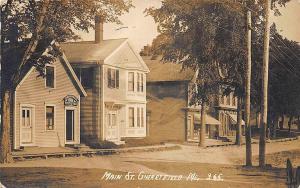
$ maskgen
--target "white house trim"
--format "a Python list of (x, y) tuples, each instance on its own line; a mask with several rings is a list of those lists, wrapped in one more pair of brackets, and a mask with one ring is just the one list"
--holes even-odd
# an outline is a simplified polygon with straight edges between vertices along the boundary
[[(45, 103), (44, 106), (44, 131), (47, 132), (56, 132), (57, 126), (56, 119), (57, 117), (56, 112), (57, 108), (56, 110), (56, 105), (54, 104), (49, 103)], [(49, 106), (55, 107), (54, 108), (54, 126), (53, 130), (47, 130), (47, 122), (46, 111), (46, 107)]]
[[(76, 127), (76, 120), (77, 116), (81, 116), (76, 113), (78, 113), (77, 111), (77, 107), (72, 107), (66, 106), (64, 109), (64, 134), (65, 132), (64, 137), (64, 144), (74, 144), (78, 142), (76, 142), (78, 134), (81, 134), (77, 132)], [(73, 123), (74, 121), (73, 128), (73, 141), (71, 142), (67, 142), (66, 137), (67, 132), (66, 127), (66, 111), (69, 110), (73, 110), (74, 112)], [(79, 125), (80, 123), (80, 119), (78, 123)]]
[(45, 86), (46, 89), (51, 89), (49, 90), (54, 89), (56, 89), (56, 79), (57, 81), (56, 76), (56, 66), (51, 64), (46, 64), (45, 67), (45, 74), (47, 74), (47, 72), (46, 68), (49, 67), (53, 67), (54, 69), (54, 87), (53, 88), (51, 87), (47, 87), (47, 76), (44, 78)]
[(145, 70), (144, 71), (148, 73), (150, 72), (150, 71), (148, 67), (144, 61), (141, 57), (137, 52), (137, 51), (133, 49), (131, 44), (130, 41), (127, 41), (129, 47), (137, 58), (144, 68)]
[[(20, 107), (19, 112), (20, 112), (19, 117), (20, 115), (19, 120), (20, 118), (19, 123), (19, 142), (20, 146), (35, 146), (36, 142), (35, 144), (35, 105), (29, 104), (21, 103), (19, 107)], [(23, 144), (22, 141), (22, 124), (21, 126), (22, 122), (22, 109), (23, 107), (32, 108), (32, 113), (31, 111), (32, 119), (32, 142), (28, 144)]]

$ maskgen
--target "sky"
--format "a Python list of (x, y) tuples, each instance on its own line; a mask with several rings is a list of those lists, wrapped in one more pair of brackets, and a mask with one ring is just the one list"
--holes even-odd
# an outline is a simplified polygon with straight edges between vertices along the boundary
[[(104, 23), (104, 39), (128, 38), (134, 49), (140, 51), (146, 44), (151, 44), (153, 39), (158, 35), (157, 28), (156, 24), (151, 16), (146, 16), (144, 10), (152, 6), (157, 7), (161, 6), (161, 0), (133, 0), (133, 4), (135, 7), (130, 9), (129, 13), (122, 15), (120, 19), (123, 25), (119, 25), (110, 23)], [(94, 30), (89, 33), (79, 33), (83, 40), (94, 40)]]
[[(157, 26), (151, 16), (146, 16), (144, 12), (145, 9), (152, 6), (157, 7), (161, 6), (161, 0), (133, 0), (133, 4), (135, 8), (130, 9), (129, 13), (127, 13), (121, 16), (120, 19), (123, 23), (123, 25), (119, 25), (108, 23), (104, 24), (104, 39), (125, 38), (129, 38), (129, 40), (135, 49), (139, 51), (146, 45), (151, 43), (153, 39), (158, 35)], [(296, 40), (294, 41), (300, 42), (300, 0), (291, 0), (285, 7), (279, 8), (283, 16), (276, 17), (271, 15), (271, 20), (275, 22), (280, 33), (284, 36), (291, 40)], [(94, 32), (92, 31), (89, 33), (80, 33), (81, 37), (85, 40), (94, 40)], [(126, 27), (122, 29), (117, 29), (122, 27)]]

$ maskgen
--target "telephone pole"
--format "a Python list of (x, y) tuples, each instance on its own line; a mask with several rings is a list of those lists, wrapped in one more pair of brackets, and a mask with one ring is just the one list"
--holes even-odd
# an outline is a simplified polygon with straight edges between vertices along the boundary
[(266, 141), (266, 132), (267, 122), (268, 102), (268, 79), (269, 59), (269, 50), (270, 30), (269, 20), (270, 8), (270, 0), (265, 0), (265, 21), (264, 42), (264, 48), (263, 65), (262, 76), (263, 74), (262, 80), (262, 84), (263, 88), (262, 89), (262, 104), (261, 108), (262, 112), (260, 128), (259, 152), (259, 164), (260, 168), (265, 166), (265, 161)]
[(247, 13), (247, 57), (246, 76), (246, 86), (245, 93), (246, 91), (245, 108), (245, 121), (246, 130), (245, 134), (246, 150), (246, 166), (252, 166), (252, 156), (251, 137), (250, 117), (251, 103), (250, 99), (251, 83), (251, 11), (248, 10)]

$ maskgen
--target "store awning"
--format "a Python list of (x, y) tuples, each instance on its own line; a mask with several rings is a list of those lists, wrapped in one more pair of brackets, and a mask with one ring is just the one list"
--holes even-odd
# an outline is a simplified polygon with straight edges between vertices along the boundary
[[(220, 124), (222, 123), (213, 117), (207, 114), (206, 114), (205, 118), (206, 124), (211, 125), (222, 125)], [(201, 124), (201, 115), (199, 114), (194, 114), (194, 123), (199, 124)]]
[[(227, 113), (230, 118), (231, 123), (235, 125), (236, 123), (237, 125), (237, 116), (238, 115), (234, 114)], [(245, 125), (245, 123), (242, 119), (242, 125)]]

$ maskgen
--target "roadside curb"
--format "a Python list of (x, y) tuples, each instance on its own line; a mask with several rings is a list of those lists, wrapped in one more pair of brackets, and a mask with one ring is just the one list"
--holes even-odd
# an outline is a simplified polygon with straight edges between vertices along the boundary
[[(273, 140), (266, 140), (266, 143), (284, 142), (292, 141), (297, 140), (300, 138), (300, 136), (296, 136), (298, 137), (288, 138)], [(229, 143), (227, 144), (220, 144), (207, 146), (204, 148), (220, 147), (234, 146), (238, 146), (237, 145), (233, 143)], [(259, 144), (259, 141), (253, 141), (250, 143), (255, 144)], [(245, 143), (240, 144), (243, 145), (245, 145)]]
[(42, 153), (33, 153), (21, 154), (23, 153), (17, 154), (13, 154), (12, 156), (14, 161), (34, 160), (34, 159), (38, 160), (39, 159), (60, 158), (73, 157), (83, 157), (81, 156), (89, 157), (98, 156), (111, 155), (125, 153), (146, 152), (165, 151), (182, 149), (179, 145), (173, 145), (167, 146), (165, 145), (163, 146), (148, 147), (142, 148), (131, 148), (111, 149), (96, 149), (84, 151), (79, 150), (71, 151), (60, 152)]

